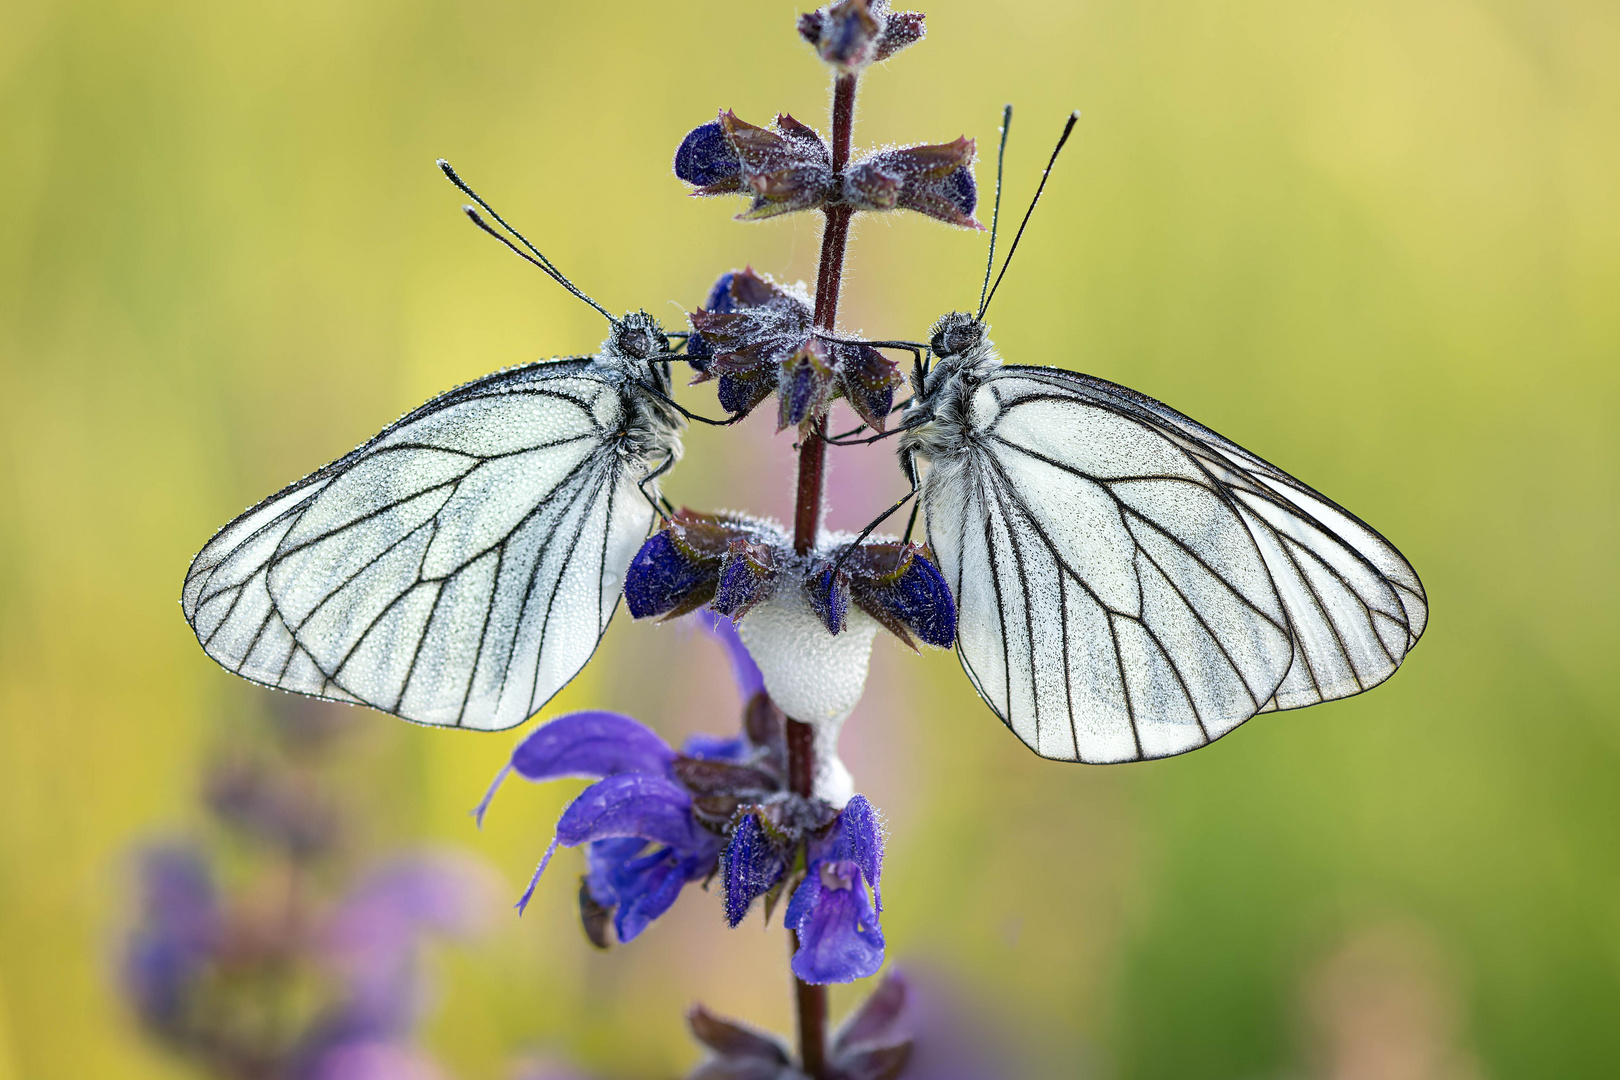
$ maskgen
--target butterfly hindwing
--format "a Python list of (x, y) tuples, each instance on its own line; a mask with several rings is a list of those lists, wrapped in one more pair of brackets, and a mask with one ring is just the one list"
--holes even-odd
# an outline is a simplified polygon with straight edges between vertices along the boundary
[(653, 516), (615, 442), (624, 416), (619, 390), (594, 374), (588, 359), (536, 363), (490, 376), (428, 402), (352, 453), (243, 514), (202, 549), (187, 576), (182, 605), (206, 651), (222, 665), (264, 685), (368, 705), (420, 723), (496, 730), (522, 723), (588, 661), (616, 605), (623, 573)]

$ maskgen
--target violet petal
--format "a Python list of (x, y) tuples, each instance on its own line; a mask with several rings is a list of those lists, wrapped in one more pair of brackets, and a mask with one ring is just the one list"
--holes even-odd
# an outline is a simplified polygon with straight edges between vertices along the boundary
[(666, 777), (635, 773), (624, 773), (609, 777), (590, 786), (564, 810), (557, 827), (558, 840), (566, 846), (576, 846), (589, 841), (617, 837), (639, 837), (671, 845), (683, 851), (691, 851), (705, 846), (690, 811), (690, 796), (683, 787)]
[(538, 728), (517, 745), (512, 757), (512, 768), (531, 782), (571, 776), (598, 778), (632, 772), (666, 776), (675, 752), (653, 731), (630, 716), (610, 711), (584, 711), (557, 717)]
[(876, 902), (876, 911), (882, 910), (879, 886), (884, 849), (883, 832), (875, 811), (865, 796), (856, 793), (841, 812), (837, 839), (826, 857), (835, 860), (847, 860), (856, 864), (872, 887)]
[[(874, 912), (868, 900), (859, 869), (852, 863), (823, 864), (823, 875), (812, 874), (805, 884), (814, 886), (818, 894), (799, 922), (800, 945), (791, 962), (792, 971), (805, 982), (815, 984), (850, 982), (875, 974), (883, 964), (885, 943)], [(817, 878), (827, 876), (828, 869), (838, 878), (847, 878), (849, 887), (829, 888)]]
[(725, 915), (730, 926), (734, 928), (742, 921), (754, 899), (766, 893), (780, 881), (787, 868), (785, 856), (771, 841), (757, 815), (750, 813), (743, 817), (734, 830), (722, 861)]

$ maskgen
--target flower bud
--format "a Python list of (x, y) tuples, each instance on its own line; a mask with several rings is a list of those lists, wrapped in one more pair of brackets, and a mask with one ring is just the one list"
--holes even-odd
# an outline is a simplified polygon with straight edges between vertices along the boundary
[(809, 299), (800, 290), (781, 287), (748, 269), (725, 274), (717, 283), (704, 310), (691, 313), (690, 323), (706, 354), (698, 381), (719, 378), (718, 394), (721, 407), (736, 415), (745, 414), (778, 389), (781, 379), (779, 365), (803, 347), (811, 335), (813, 312)]
[(858, 210), (875, 211), (909, 209), (953, 225), (983, 229), (972, 216), (977, 204), (977, 192), (972, 170), (976, 142), (962, 137), (948, 144), (923, 145), (878, 151), (852, 164), (843, 175), (842, 201)]
[[(683, 509), (662, 529), (652, 535), (633, 558), (625, 578), (624, 595), (633, 618), (661, 617), (674, 619), (716, 599), (729, 565), (734, 567), (727, 594), (727, 605), (740, 608), (721, 612), (736, 617), (769, 594), (774, 572), (770, 572), (773, 544), (780, 544), (780, 530), (768, 523), (738, 516), (702, 514)], [(744, 553), (733, 560), (733, 549)], [(747, 574), (757, 566), (753, 579)]]
[(681, 525), (673, 524), (649, 537), (635, 556), (627, 572), (624, 588), (626, 602), (633, 619), (660, 616), (674, 617), (701, 606), (712, 597), (718, 570), (683, 541)]
[(735, 929), (746, 915), (754, 899), (768, 893), (780, 883), (788, 868), (788, 856), (791, 850), (787, 837), (781, 836), (756, 811), (743, 815), (737, 822), (721, 861), (725, 913), (728, 924)]
[[(956, 618), (955, 602), (941, 573), (920, 544), (864, 543), (845, 557), (835, 552), (812, 577), (809, 587), (812, 607), (832, 634), (841, 633), (851, 602), (910, 647), (917, 649), (912, 635), (931, 645), (947, 649), (954, 642)], [(837, 575), (831, 572), (840, 557), (844, 559)]]
[(741, 220), (759, 220), (785, 213), (819, 207), (831, 201), (839, 191), (828, 148), (818, 132), (783, 113), (774, 119), (775, 132), (743, 122), (727, 109), (716, 121), (694, 129), (684, 138), (676, 154), (675, 170), (678, 177), (694, 186), (693, 195), (744, 194), (754, 199), (749, 209), (737, 217)]
[(697, 194), (711, 195), (742, 192), (742, 162), (726, 135), (720, 122), (712, 121), (689, 132), (677, 150), (674, 162), (674, 171), (679, 178), (700, 189)]
[(844, 74), (856, 74), (872, 63), (882, 61), (922, 39), (925, 34), (924, 15), (919, 12), (889, 12), (888, 0), (842, 0), (799, 17), (798, 30), (802, 37), (816, 48), (822, 59)]
[[(737, 272), (733, 271), (721, 276), (712, 288), (703, 306), (698, 310), (702, 313), (726, 314), (735, 311), (735, 302), (732, 298), (731, 287)], [(701, 376), (697, 381), (703, 381), (701, 377), (707, 373), (707, 369), (715, 354), (712, 344), (699, 333), (694, 332), (688, 340), (685, 355), (688, 362)]]
[(742, 618), (755, 604), (768, 597), (775, 583), (779, 567), (774, 547), (752, 540), (739, 538), (732, 541), (720, 568), (718, 587), (712, 605), (714, 611), (735, 620)]
[(835, 372), (830, 347), (817, 338), (811, 337), (791, 356), (782, 362), (777, 387), (779, 406), (778, 431), (801, 423), (812, 416), (824, 414), (833, 396)]
[(885, 431), (886, 419), (893, 407), (894, 391), (903, 381), (898, 364), (867, 344), (833, 344), (836, 357), (837, 386), (835, 396), (842, 395), (863, 422), (878, 432)]

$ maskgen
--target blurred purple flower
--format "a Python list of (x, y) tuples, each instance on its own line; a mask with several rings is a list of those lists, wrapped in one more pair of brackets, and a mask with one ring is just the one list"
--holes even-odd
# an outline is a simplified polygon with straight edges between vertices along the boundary
[(298, 1073), (298, 1080), (446, 1080), (446, 1075), (432, 1059), (415, 1047), (399, 1043), (375, 1040), (359, 1040), (337, 1044), (327, 1049)]
[(172, 1031), (183, 1022), (189, 990), (209, 963), (222, 935), (222, 923), (219, 900), (208, 865), (197, 850), (176, 844), (152, 846), (137, 855), (140, 898), (140, 917), (127, 943), (121, 968), (124, 988), (142, 1021), (157, 1031)]
[(468, 858), (443, 853), (407, 856), (380, 867), (361, 880), (335, 912), (321, 935), (325, 956), (344, 982), (346, 991), (340, 1019), (333, 1022), (349, 1036), (392, 1037), (407, 1032), (421, 1011), (421, 986), (415, 972), (421, 943), (426, 936), (466, 937), (487, 924), (496, 885), (485, 866)]
[(250, 757), (226, 757), (212, 765), (205, 778), (204, 795), (209, 807), (220, 820), (244, 836), (283, 850), (295, 859), (308, 860), (329, 850), (342, 836), (342, 824), (333, 802), (309, 783), (308, 778), (271, 761)]

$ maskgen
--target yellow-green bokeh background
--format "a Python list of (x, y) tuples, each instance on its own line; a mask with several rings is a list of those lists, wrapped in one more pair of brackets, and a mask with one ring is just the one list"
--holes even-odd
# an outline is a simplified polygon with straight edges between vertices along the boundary
[[(1620, 720), (1615, 703), (1620, 318), (1620, 8), (1601, 0), (1103, 0), (981, 4), (929, 3), (930, 38), (865, 81), (858, 144), (975, 135), (990, 148), (1001, 102), (1020, 106), (1009, 162), (1011, 199), (1021, 203), (1067, 109), (1085, 114), (990, 319), (1010, 359), (1080, 368), (1157, 395), (1286, 467), (1378, 525), (1419, 567), (1435, 610), (1427, 638), (1390, 685), (1359, 699), (1258, 720), (1209, 750), (1162, 763), (1101, 769), (1038, 762), (980, 707), (949, 656), (913, 660), (880, 641), (873, 685), (846, 735), (847, 759), (894, 829), (885, 879), (891, 954), (943, 969), (1047, 1075), (1182, 1079), (1327, 1075), (1333, 1040), (1434, 1043), (1432, 1076), (1610, 1076), (1620, 1055)], [(716, 272), (746, 263), (788, 278), (813, 276), (815, 222), (732, 224), (735, 203), (687, 199), (667, 165), (680, 136), (724, 106), (758, 123), (780, 109), (824, 125), (825, 75), (792, 33), (793, 4), (564, 3), (419, 0), (6, 0), (0, 10), (0, 1079), (186, 1076), (140, 1039), (108, 986), (109, 944), (124, 912), (120, 854), (134, 839), (191, 823), (199, 762), (262, 698), (203, 658), (175, 604), (187, 559), (236, 510), (340, 452), (431, 394), (501, 365), (596, 347), (601, 320), (468, 228), (432, 160), (447, 155), (608, 307), (694, 305)], [(691, 999), (778, 1028), (787, 1022), (780, 933), (722, 929), (714, 900), (695, 895), (634, 946), (598, 958), (580, 941), (564, 874), (487, 945), (447, 956), (430, 1042), (459, 1077), (496, 1077), (527, 1047), (626, 1076), (672, 1076), (692, 1060), (678, 1014)], [(421, 837), (470, 845), (521, 883), (566, 792), (514, 787), (482, 834), (464, 816), (512, 739), (420, 730), (356, 713), (377, 748), (353, 777), (394, 844)], [(857, 228), (844, 309), (848, 327), (910, 337), (976, 292), (983, 238), (902, 216)], [(706, 642), (620, 620), (600, 658), (558, 704), (622, 706), (671, 731), (733, 723), (733, 701)], [(699, 431), (670, 492), (684, 501), (782, 511), (786, 438), (764, 455)], [(1368, 1001), (1415, 1001), (1416, 1036), (1391, 1020), (1322, 1019), (1336, 957), (1365, 937), (1398, 942), (1372, 970)], [(842, 469), (835, 520), (854, 521), (900, 483), (884, 455)]]

